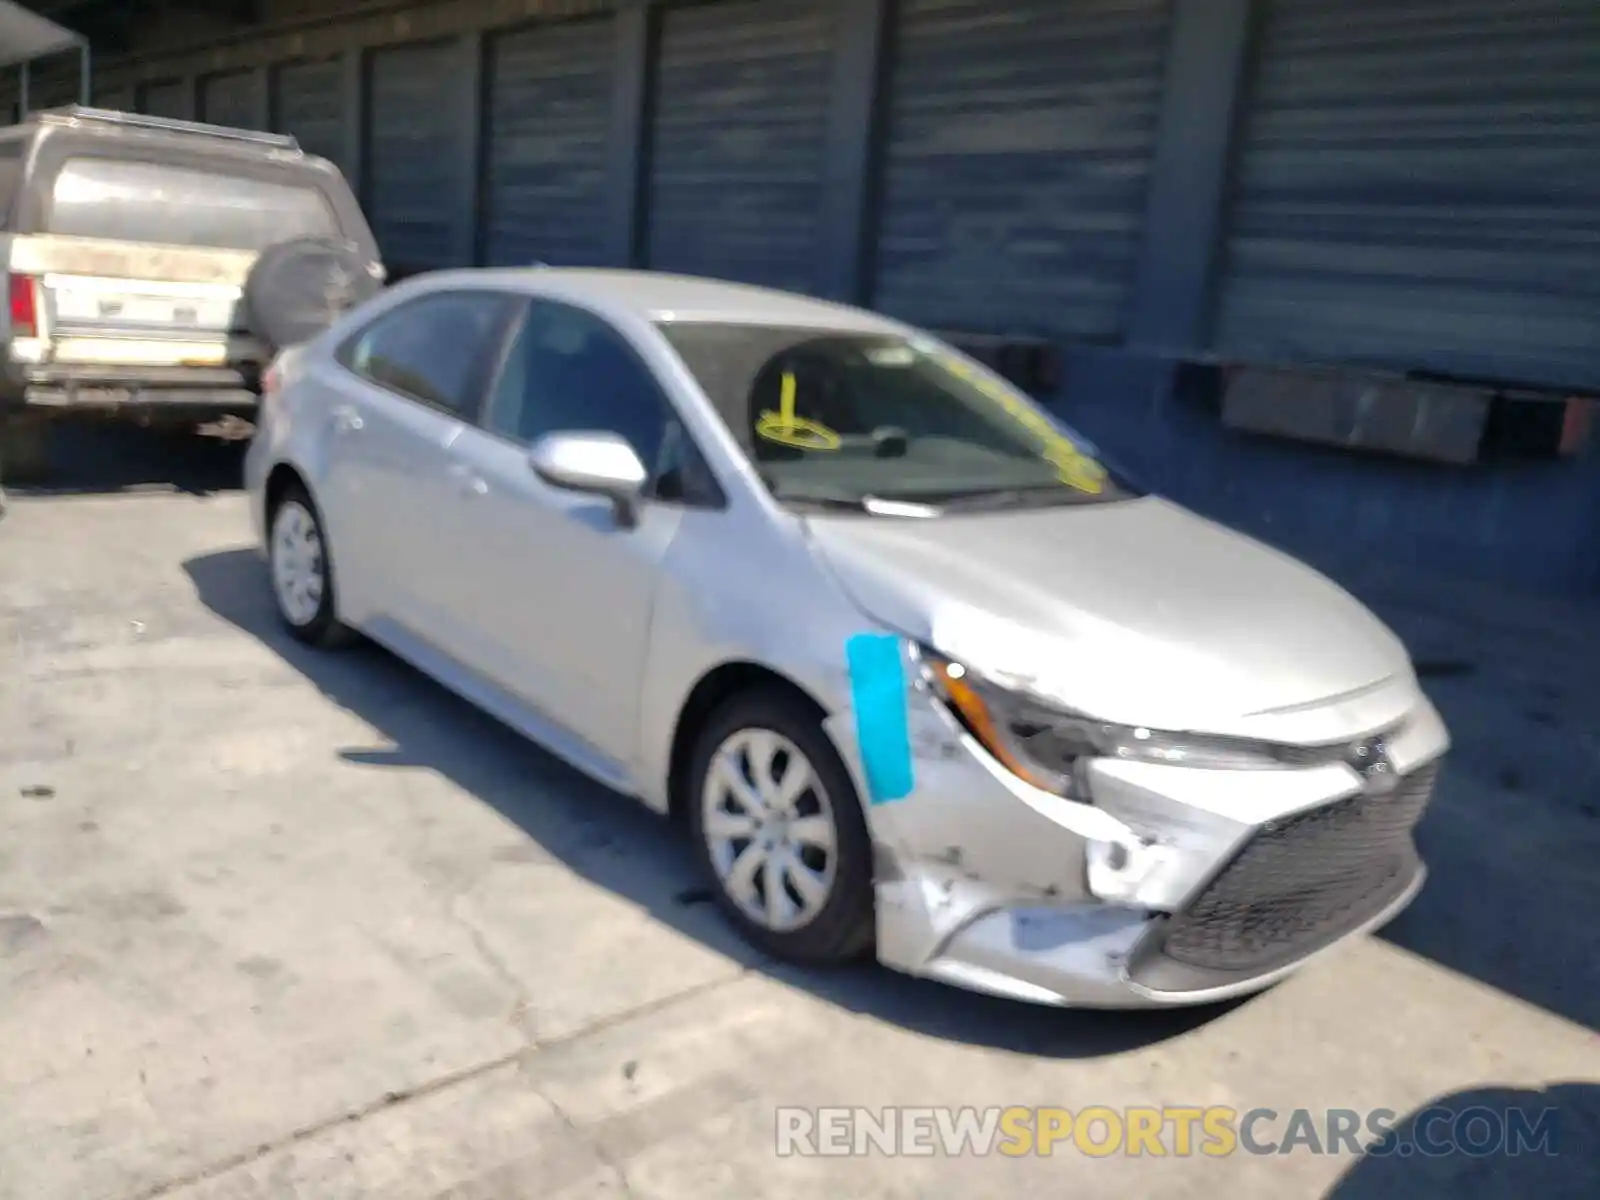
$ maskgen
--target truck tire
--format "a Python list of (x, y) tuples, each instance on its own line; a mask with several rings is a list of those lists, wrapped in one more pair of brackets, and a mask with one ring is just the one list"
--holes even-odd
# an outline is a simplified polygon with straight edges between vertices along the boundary
[(381, 271), (351, 244), (331, 239), (304, 238), (274, 244), (262, 252), (253, 266), (244, 286), (244, 305), (249, 329), (276, 351), (307, 341), (323, 332), (347, 312), (378, 293), (382, 285)]

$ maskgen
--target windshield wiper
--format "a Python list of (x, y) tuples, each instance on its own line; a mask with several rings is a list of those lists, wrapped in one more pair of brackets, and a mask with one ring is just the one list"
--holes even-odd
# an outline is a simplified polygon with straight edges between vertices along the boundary
[(774, 497), (784, 503), (796, 506), (810, 506), (823, 509), (860, 512), (881, 516), (935, 516), (939, 511), (938, 506), (918, 499), (914, 500), (844, 491), (799, 489), (778, 487), (771, 490)]
[(1095, 498), (1086, 493), (1078, 492), (1058, 481), (1017, 487), (972, 490), (945, 494), (934, 501), (951, 512), (968, 512), (1007, 508), (1043, 498), (1062, 504), (1089, 503)]
[(795, 494), (789, 493), (775, 493), (776, 498), (788, 505), (834, 510), (844, 510), (862, 512), (868, 511), (868, 497), (812, 493)]
[(831, 509), (863, 511), (866, 497), (861, 493), (841, 488), (798, 486), (776, 480), (765, 472), (760, 472), (760, 478), (773, 497), (782, 503)]

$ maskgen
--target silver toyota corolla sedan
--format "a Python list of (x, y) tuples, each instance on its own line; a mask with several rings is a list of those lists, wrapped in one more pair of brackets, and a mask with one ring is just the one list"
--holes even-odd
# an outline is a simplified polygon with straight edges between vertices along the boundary
[(1343, 938), (1385, 923), (1415, 896), (1426, 874), (1412, 839), (1449, 740), (1399, 641), (1357, 601), (1308, 567), (1135, 487), (1027, 396), (937, 338), (874, 314), (778, 292), (651, 273), (545, 269), (447, 271), (389, 289), (271, 369), (246, 473), (280, 616), (299, 639), (330, 646), (358, 630), (605, 784), (684, 819), (725, 912), (752, 942), (776, 956), (819, 963), (867, 953), (902, 971), (1025, 1000), (1100, 1007), (1195, 1003), (1261, 989)]

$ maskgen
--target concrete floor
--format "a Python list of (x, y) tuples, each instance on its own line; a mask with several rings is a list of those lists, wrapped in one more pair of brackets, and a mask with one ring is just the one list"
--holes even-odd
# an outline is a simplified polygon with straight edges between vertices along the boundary
[[(224, 451), (212, 479), (175, 491), (16, 496), (0, 527), (0, 1198), (23, 1200), (240, 1200), (271, 1197), (656, 1198), (1065, 1196), (1238, 1197), (1592, 1196), (1600, 1155), (1600, 651), (1589, 610), (1363, 572), (1357, 584), (1410, 640), (1457, 734), (1458, 752), (1422, 834), (1435, 876), (1419, 902), (1381, 937), (1350, 945), (1265, 996), (1223, 1010), (1147, 1015), (1052, 1012), (976, 997), (864, 967), (836, 973), (784, 970), (750, 956), (718, 920), (671, 829), (629, 802), (603, 792), (372, 647), (317, 656), (278, 633), (239, 494), (212, 490), (237, 468)], [(1563, 1108), (1557, 1158), (1119, 1158), (777, 1158), (773, 1150), (776, 1105), (1169, 1104), (1415, 1110), (1437, 1101)]]

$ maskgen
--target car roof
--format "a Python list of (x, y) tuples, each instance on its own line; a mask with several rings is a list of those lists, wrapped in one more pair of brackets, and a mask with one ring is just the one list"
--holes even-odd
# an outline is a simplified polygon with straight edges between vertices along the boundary
[(899, 333), (904, 327), (892, 320), (858, 308), (780, 290), (693, 276), (643, 270), (534, 267), (526, 268), (484, 268), (441, 272), (431, 278), (436, 286), (480, 285), (488, 283), (579, 302), (614, 313), (624, 313), (653, 322), (757, 324), (871, 333)]

